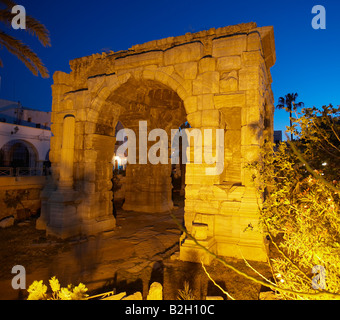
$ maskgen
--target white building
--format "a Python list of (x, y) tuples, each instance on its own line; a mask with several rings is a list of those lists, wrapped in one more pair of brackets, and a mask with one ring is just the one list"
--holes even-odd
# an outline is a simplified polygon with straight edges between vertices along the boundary
[(50, 127), (51, 123), (51, 112), (46, 112), (22, 107), (20, 103), (0, 99), (0, 175), (40, 175), (44, 167), (48, 162), (49, 158), (50, 141), (51, 133)]

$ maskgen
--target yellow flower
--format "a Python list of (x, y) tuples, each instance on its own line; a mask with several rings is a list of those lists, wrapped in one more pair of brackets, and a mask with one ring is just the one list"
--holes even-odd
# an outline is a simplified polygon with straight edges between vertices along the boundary
[(72, 300), (81, 300), (85, 299), (88, 295), (87, 296), (86, 292), (88, 289), (84, 284), (80, 283), (78, 283), (80, 284), (73, 289), (73, 293), (71, 295)]
[(59, 280), (55, 278), (55, 276), (53, 277), (49, 280), (50, 286), (53, 292), (58, 292), (60, 289), (60, 285)]
[(72, 292), (68, 290), (69, 289), (63, 287), (63, 289), (62, 287), (59, 293), (59, 299), (62, 300), (71, 300), (71, 294)]
[(46, 296), (47, 286), (44, 285), (42, 280), (40, 281), (34, 281), (30, 286), (27, 291), (28, 291), (29, 295), (27, 300), (41, 300), (46, 298)]

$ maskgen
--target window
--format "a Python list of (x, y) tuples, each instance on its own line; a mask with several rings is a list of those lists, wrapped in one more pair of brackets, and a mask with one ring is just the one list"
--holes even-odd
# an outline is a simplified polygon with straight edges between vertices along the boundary
[(29, 163), (30, 155), (28, 148), (23, 144), (21, 143), (17, 143), (12, 147), (11, 152), (11, 166), (14, 167), (29, 167)]

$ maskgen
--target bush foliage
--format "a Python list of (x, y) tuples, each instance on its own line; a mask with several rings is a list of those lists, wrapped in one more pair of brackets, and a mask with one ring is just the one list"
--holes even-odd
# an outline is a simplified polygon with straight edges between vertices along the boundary
[[(305, 298), (306, 296), (299, 296), (298, 292), (313, 293), (324, 291), (335, 293), (340, 293), (340, 228), (339, 191), (340, 185), (338, 181), (340, 164), (339, 157), (340, 134), (339, 109), (329, 106), (320, 111), (314, 108), (304, 108), (298, 119), (293, 119), (293, 125), (289, 128), (299, 139), (293, 142), (281, 143), (278, 147), (268, 142), (262, 149), (261, 162), (254, 162), (248, 166), (253, 172), (253, 180), (262, 199), (260, 224), (271, 239), (279, 254), (271, 260), (275, 281), (281, 287), (297, 292), (296, 294), (288, 293), (281, 293), (284, 298)], [(317, 273), (316, 269), (326, 270), (326, 278)], [(308, 298), (321, 297), (312, 295)]]

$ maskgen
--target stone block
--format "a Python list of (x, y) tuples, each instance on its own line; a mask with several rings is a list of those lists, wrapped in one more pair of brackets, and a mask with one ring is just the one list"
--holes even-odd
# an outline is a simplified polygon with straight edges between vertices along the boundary
[(185, 177), (185, 181), (186, 185), (190, 184), (195, 185), (211, 185), (218, 184), (220, 183), (220, 179), (219, 175), (208, 175), (204, 172), (200, 173), (202, 174), (188, 175), (186, 173)]
[(97, 159), (97, 151), (91, 150), (85, 150), (84, 153), (84, 161), (87, 162), (95, 162)]
[(186, 111), (187, 114), (193, 113), (197, 111), (198, 109), (198, 101), (197, 103), (198, 98), (195, 96), (191, 96), (184, 100), (184, 104)]
[(201, 187), (198, 185), (189, 185), (185, 187), (185, 198), (189, 200), (191, 199), (195, 199), (199, 198), (200, 191)]
[(147, 298), (147, 300), (163, 300), (163, 288), (161, 284), (157, 282), (153, 282), (150, 287), (149, 292)]
[(247, 39), (247, 51), (261, 50), (259, 51), (262, 52), (262, 50), (261, 37), (259, 33), (255, 32), (253, 33), (248, 34)]
[(84, 122), (76, 121), (75, 126), (75, 133), (76, 135), (79, 134), (83, 135), (85, 130), (84, 129)]
[(241, 147), (241, 152), (245, 161), (248, 162), (250, 162), (255, 161), (259, 159), (260, 149), (261, 148), (257, 145), (244, 145), (242, 146)]
[[(233, 108), (222, 108), (220, 109), (223, 114), (224, 114), (224, 118), (228, 126), (227, 125), (227, 130), (241, 130), (241, 112), (246, 108), (235, 107)], [(236, 146), (235, 140), (234, 141), (232, 140), (233, 145)], [(234, 137), (233, 135), (232, 139), (235, 139), (235, 135)], [(227, 138), (228, 134), (225, 138)], [(231, 131), (230, 134), (232, 134)]]
[(220, 71), (226, 71), (239, 70), (241, 67), (241, 57), (239, 56), (228, 56), (226, 57), (222, 57), (217, 59), (217, 70)]
[(196, 213), (200, 213), (201, 215), (201, 219), (197, 220), (197, 216), (194, 221), (198, 223), (203, 223), (208, 225), (210, 234), (211, 236), (212, 230), (213, 220), (214, 220), (212, 215), (217, 214), (218, 214), (219, 206), (219, 201), (217, 201), (211, 198), (202, 200), (202, 198), (197, 198), (199, 199), (187, 199), (185, 200), (185, 204), (186, 210), (192, 211)]
[(172, 75), (172, 74), (175, 70), (174, 66), (170, 65), (170, 66), (159, 67), (157, 70), (157, 71), (162, 72), (168, 75)]
[(125, 297), (121, 300), (143, 300), (141, 292), (137, 292), (133, 294)]
[(232, 257), (240, 259), (244, 258), (249, 261), (261, 261), (266, 262), (268, 258), (263, 244), (263, 241), (258, 243), (249, 244), (243, 243), (239, 243), (236, 238), (232, 239), (224, 238), (217, 238), (217, 247), (216, 254), (218, 255)]
[(150, 80), (154, 80), (155, 78), (155, 71), (153, 70), (145, 69), (142, 73), (142, 75), (143, 79)]
[[(192, 80), (184, 79), (177, 74), (178, 73), (174, 73), (168, 78), (174, 80), (181, 86), (182, 86), (186, 93), (190, 95), (192, 94)], [(172, 87), (169, 85), (172, 89), (177, 91), (176, 89), (178, 85), (176, 87)]]
[(192, 232), (193, 237), (195, 237), (195, 239), (199, 241), (206, 240), (208, 237), (208, 226), (207, 224), (199, 223), (193, 223)]
[(202, 111), (198, 111), (191, 113), (187, 115), (187, 119), (191, 126), (191, 127), (196, 128), (200, 128), (202, 124)]
[[(186, 239), (185, 239), (180, 248), (180, 260), (184, 261), (188, 261), (192, 262), (201, 263), (202, 260), (205, 265), (210, 265), (214, 257), (202, 248), (198, 247), (192, 240)], [(204, 241), (200, 241), (200, 244), (206, 248), (210, 251), (214, 253), (216, 253), (216, 244), (214, 238), (210, 238)]]
[(260, 88), (260, 70), (258, 66), (253, 66), (255, 67), (246, 67), (239, 70), (239, 89), (240, 91), (244, 91), (258, 89)]
[(219, 127), (220, 125), (220, 114), (219, 110), (214, 109), (212, 110), (202, 110), (202, 126), (205, 127)]
[(0, 227), (3, 228), (7, 228), (14, 225), (14, 217), (12, 216), (8, 216), (10, 217), (6, 217), (0, 220)]
[(84, 126), (85, 134), (90, 134), (95, 133), (96, 129), (96, 123), (92, 122), (85, 122), (85, 128)]
[(229, 78), (220, 81), (220, 92), (222, 93), (226, 93), (238, 91), (238, 80), (234, 78)]
[(214, 103), (213, 94), (203, 94), (205, 95), (201, 95), (197, 96), (197, 104), (198, 110), (209, 110), (214, 109)]
[(242, 146), (249, 145), (259, 145), (261, 144), (262, 132), (261, 128), (259, 127), (257, 123), (255, 123), (253, 124), (247, 125), (242, 127), (241, 132), (241, 142)]
[(80, 134), (76, 134), (75, 137), (75, 148), (79, 149), (83, 149), (84, 147), (84, 135)]
[(214, 58), (210, 57), (203, 57), (199, 62), (199, 71), (200, 75), (202, 73), (214, 71), (216, 70), (216, 61)]
[(78, 122), (79, 121), (86, 121), (87, 115), (87, 110), (84, 108), (77, 110), (75, 115)]
[(245, 99), (245, 94), (243, 93), (234, 93), (232, 94), (216, 95), (214, 96), (214, 100), (215, 108), (220, 109), (220, 108), (239, 107), (245, 107), (246, 100)]
[(220, 213), (227, 216), (232, 214), (236, 214), (239, 211), (241, 203), (239, 202), (241, 201), (223, 201), (223, 203), (221, 203), (220, 209)]
[(72, 80), (69, 74), (66, 73), (61, 71), (56, 71), (53, 75), (53, 80), (54, 84), (63, 84), (70, 85), (72, 82)]
[(226, 93), (236, 91), (238, 91), (238, 75), (237, 71), (233, 70), (234, 71), (224, 73), (221, 78), (220, 83), (220, 93)]
[(240, 55), (242, 52), (247, 50), (247, 36), (245, 35), (232, 35), (234, 36), (225, 37), (213, 40), (212, 43), (212, 53), (213, 57), (220, 57), (227, 56)]
[(154, 50), (156, 51), (152, 51), (135, 54), (128, 55), (124, 57), (115, 59), (115, 70), (133, 68), (148, 65), (157, 65), (162, 63), (163, 61), (163, 52), (159, 50), (160, 51)]
[(242, 126), (249, 125), (253, 126), (256, 125), (261, 125), (263, 121), (263, 115), (261, 115), (261, 113), (260, 108), (256, 106), (256, 103), (253, 107), (249, 107), (242, 109)]
[(196, 80), (193, 80), (193, 94), (196, 95), (212, 93), (218, 93), (219, 91), (219, 72), (210, 71), (199, 75)]
[(54, 136), (61, 136), (62, 134), (62, 126), (59, 124), (52, 124), (51, 126), (51, 130)]
[(184, 62), (186, 63), (176, 64), (174, 67), (176, 72), (184, 79), (190, 79), (192, 80), (196, 78), (197, 76), (198, 69), (197, 66), (197, 62)]
[(176, 46), (169, 49), (164, 52), (164, 65), (172, 65), (186, 62), (191, 61), (197, 61), (203, 56), (204, 52), (204, 47), (202, 43), (200, 42), (190, 42), (192, 43), (188, 43)]
[(243, 52), (242, 55), (242, 65), (245, 66), (258, 66), (262, 63), (264, 63), (264, 61), (263, 56), (262, 56), (260, 51), (253, 51), (249, 52)]

